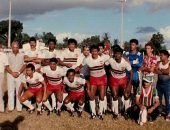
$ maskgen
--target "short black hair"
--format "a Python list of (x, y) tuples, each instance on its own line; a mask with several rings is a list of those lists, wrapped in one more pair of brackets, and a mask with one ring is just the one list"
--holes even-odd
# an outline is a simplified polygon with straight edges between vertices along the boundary
[(53, 42), (56, 46), (56, 40), (54, 39), (49, 39), (47, 43), (50, 44), (48, 43)]
[(120, 48), (121, 47), (117, 44), (112, 46), (112, 52), (113, 50), (113, 53), (116, 48)]
[(35, 71), (35, 66), (33, 64), (29, 63), (30, 64), (27, 64), (26, 68), (31, 68), (32, 71)]
[(120, 47), (118, 47), (114, 49), (114, 53), (119, 52), (122, 54), (123, 54), (123, 49)]
[(51, 58), (49, 62), (55, 62), (57, 65), (58, 62), (57, 58)]
[(166, 50), (160, 50), (159, 54), (160, 53), (161, 53), (165, 55), (169, 58), (170, 55), (168, 51)]
[(69, 73), (72, 73), (76, 74), (76, 71), (74, 69), (70, 69), (66, 71), (68, 72), (66, 74), (67, 78)]
[(29, 42), (33, 41), (36, 42), (36, 38), (35, 37), (31, 37), (29, 40)]
[(105, 48), (105, 47), (104, 43), (98, 43), (98, 47), (101, 46), (104, 48)]
[(132, 44), (130, 43), (135, 43), (137, 46), (139, 43), (137, 39), (131, 39), (129, 43)]
[(99, 47), (96, 45), (91, 45), (90, 50), (91, 53), (93, 49), (97, 49), (99, 52)]
[(74, 38), (70, 38), (69, 40), (68, 38), (68, 45), (71, 45), (69, 44), (74, 43), (76, 46), (77, 44), (77, 40), (73, 39)]

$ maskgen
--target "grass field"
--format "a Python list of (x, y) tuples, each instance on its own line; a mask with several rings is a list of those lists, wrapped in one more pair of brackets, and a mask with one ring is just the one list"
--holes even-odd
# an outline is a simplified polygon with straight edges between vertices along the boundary
[[(84, 117), (80, 118), (76, 116), (74, 117), (70, 117), (69, 113), (65, 111), (61, 113), (63, 114), (59, 117), (54, 114), (47, 116), (47, 114), (45, 111), (42, 116), (37, 116), (35, 112), (31, 114), (27, 114), (29, 113), (24, 109), (22, 112), (18, 112), (14, 111), (9, 113), (7, 111), (4, 113), (0, 113), (0, 125), (5, 127), (4, 128), (0, 127), (0, 130), (51, 130), (170, 130), (170, 122), (166, 122), (163, 118), (164, 117), (160, 117), (153, 123), (148, 123), (143, 126), (140, 126), (131, 120), (127, 120), (127, 121), (122, 117), (120, 116), (118, 120), (113, 120), (111, 114), (108, 114), (105, 116), (103, 121), (98, 119), (97, 118), (92, 120), (88, 118), (90, 117), (89, 113), (85, 112), (84, 111), (83, 116)], [(3, 90), (6, 91), (6, 84), (4, 84), (4, 86)], [(22, 122), (18, 123), (17, 122), (21, 121)]]

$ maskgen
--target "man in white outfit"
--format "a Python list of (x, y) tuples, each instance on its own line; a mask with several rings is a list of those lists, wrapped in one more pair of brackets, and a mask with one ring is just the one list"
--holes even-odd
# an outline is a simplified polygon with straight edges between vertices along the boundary
[(24, 59), (24, 54), (20, 52), (19, 51), (19, 47), (18, 42), (13, 42), (12, 45), (12, 52), (8, 54), (8, 63), (9, 61), (8, 71), (11, 71), (7, 74), (7, 78), (8, 94), (8, 109), (9, 111), (13, 111), (14, 109), (14, 105), (15, 95), (16, 93), (16, 107), (17, 111), (21, 111), (22, 110), (22, 106), (19, 101), (17, 97), (19, 87), (21, 83), (22, 72), (23, 72), (25, 68)]
[(1, 59), (0, 66), (0, 112), (4, 112), (4, 108), (3, 93), (2, 89), (4, 78), (4, 71), (6, 68), (8, 64), (8, 59), (6, 54), (4, 53), (2, 48), (0, 48), (0, 61)]

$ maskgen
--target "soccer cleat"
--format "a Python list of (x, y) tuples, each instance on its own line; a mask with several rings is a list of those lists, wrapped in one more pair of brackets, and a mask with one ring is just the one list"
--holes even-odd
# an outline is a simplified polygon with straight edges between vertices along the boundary
[(52, 114), (52, 111), (48, 111), (47, 113), (47, 117), (48, 116)]
[(114, 120), (117, 120), (118, 118), (118, 114), (113, 113), (112, 115)]
[(42, 115), (42, 111), (37, 111), (37, 116)]
[(93, 113), (92, 112), (90, 119), (95, 119), (96, 117), (97, 116)]
[(35, 108), (31, 109), (28, 109), (29, 114), (32, 114), (35, 110)]
[(99, 115), (98, 117), (100, 120), (104, 120), (104, 119), (103, 115)]
[(168, 121), (169, 123), (170, 119), (170, 115), (169, 113), (166, 117), (166, 121)]
[(78, 117), (82, 117), (82, 111), (78, 111)]
[(127, 112), (125, 112), (123, 116), (124, 116), (125, 120), (128, 120), (129, 118), (129, 116)]
[(61, 110), (56, 110), (56, 114), (57, 116), (61, 116)]

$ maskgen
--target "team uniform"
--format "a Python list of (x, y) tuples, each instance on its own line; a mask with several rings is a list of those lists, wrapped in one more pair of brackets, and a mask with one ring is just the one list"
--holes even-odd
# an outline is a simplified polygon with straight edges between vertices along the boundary
[[(80, 77), (74, 77), (74, 81), (72, 82), (69, 81), (67, 77), (64, 77), (63, 83), (67, 86), (69, 90), (68, 95), (70, 98), (72, 102), (77, 101), (78, 101), (83, 98), (85, 97), (84, 84), (85, 86), (85, 79), (84, 79)], [(69, 103), (65, 105), (72, 111), (74, 111), (74, 109), (72, 105), (70, 104), (72, 103)], [(79, 104), (79, 111), (82, 111), (84, 106), (84, 103), (81, 107)]]
[[(47, 91), (50, 91), (54, 93), (62, 93), (63, 91), (62, 79), (63, 73), (63, 69), (57, 66), (57, 69), (55, 71), (51, 70), (50, 66), (48, 66), (41, 68), (40, 72), (41, 71), (44, 75), (45, 73), (45, 75), (47, 79)], [(59, 102), (58, 100), (57, 105), (57, 110), (60, 110), (62, 105), (62, 102)], [(49, 103), (47, 102), (49, 101), (45, 102), (45, 104), (50, 111), (52, 110), (52, 109)], [(54, 97), (55, 99), (55, 96)], [(54, 110), (54, 107), (53, 108)]]
[[(139, 124), (142, 123), (146, 123), (147, 119), (148, 120), (152, 121), (156, 119), (159, 114), (158, 108), (154, 109), (154, 111), (150, 114), (148, 116), (147, 111), (147, 110), (153, 106), (155, 102), (155, 100), (158, 100), (159, 99), (158, 94), (156, 88), (152, 87), (152, 84), (149, 88), (148, 92), (146, 93), (145, 89), (142, 87), (138, 87), (137, 92), (137, 93), (136, 97), (139, 98), (140, 104), (144, 105), (146, 108), (146, 110), (145, 108), (142, 112), (138, 106), (136, 106), (133, 108), (135, 108), (132, 115), (137, 116), (133, 118), (137, 119)], [(136, 109), (135, 107), (136, 107), (138, 108)]]
[[(158, 93), (160, 100), (161, 106), (162, 104), (162, 96), (164, 95), (166, 103), (166, 110), (168, 117), (170, 114), (170, 96), (169, 98), (170, 92), (170, 74), (168, 75), (158, 74), (158, 79), (156, 89), (157, 87)], [(158, 66), (160, 70), (161, 69), (168, 69), (170, 64), (170, 60), (167, 64), (163, 65), (162, 62), (159, 62)]]
[(139, 77), (138, 72), (139, 68), (141, 68), (143, 64), (143, 55), (139, 52), (137, 52), (134, 54), (130, 52), (125, 52), (125, 57), (128, 58), (129, 61), (131, 65), (133, 73), (133, 77), (132, 82), (133, 87), (136, 87), (136, 89), (139, 85)]
[(127, 87), (128, 79), (128, 77), (126, 75), (126, 70), (129, 71), (133, 70), (132, 69), (130, 64), (123, 58), (122, 58), (120, 63), (116, 62), (115, 59), (111, 58), (110, 60), (109, 58), (109, 63), (111, 66), (111, 76), (109, 82), (110, 82), (110, 86), (113, 87), (117, 88), (120, 87), (124, 89)]
[[(28, 88), (27, 91), (31, 92), (35, 97), (39, 92), (43, 92), (43, 87), (41, 82), (45, 81), (44, 80), (43, 76), (39, 73), (38, 72), (34, 72), (33, 75), (33, 77), (31, 78), (28, 76), (24, 75), (22, 81), (22, 83), (27, 84), (28, 84)], [(31, 109), (33, 109), (33, 105), (32, 107), (28, 102), (29, 101), (26, 101), (22, 103)], [(41, 109), (42, 103), (37, 103), (38, 107), (38, 109), (36, 110), (41, 111)]]
[[(109, 58), (109, 63), (111, 66), (111, 76), (109, 80), (110, 85), (109, 85), (112, 89), (112, 87), (115, 88), (120, 89), (118, 88), (126, 89), (128, 82), (128, 77), (126, 75), (126, 71), (131, 71), (132, 69), (130, 63), (129, 63), (123, 58), (122, 58), (120, 63), (116, 62), (117, 61), (113, 58), (111, 58), (110, 60)], [(112, 110), (117, 116), (118, 114), (118, 100), (113, 101), (112, 99)], [(125, 106), (125, 110), (126, 110), (130, 107), (130, 103), (129, 99), (124, 101)]]
[[(40, 51), (36, 50), (35, 51), (29, 50), (28, 50), (24, 52), (24, 55), (30, 57), (44, 58), (45, 58), (44, 54)], [(27, 62), (33, 64), (35, 67), (35, 69), (38, 69), (42, 66), (39, 64), (37, 64), (33, 62)]]
[[(81, 54), (81, 53), (79, 49), (75, 49), (74, 52), (72, 52), (68, 49), (67, 49), (62, 52), (62, 56), (60, 57), (63, 62), (66, 63), (72, 64), (72, 67), (70, 68), (75, 69), (77, 66), (77, 62), (78, 58)], [(65, 67), (64, 68), (64, 69), (65, 75), (66, 73), (69, 68)]]
[[(104, 70), (105, 62), (109, 59), (105, 59), (104, 57), (97, 56), (99, 57), (97, 59), (93, 59), (92, 56), (87, 57), (89, 58), (84, 59), (82, 66), (83, 65), (87, 65), (89, 67), (90, 71), (90, 85), (91, 87), (95, 86), (100, 87), (102, 86), (105, 87), (107, 86), (107, 79), (105, 69)], [(102, 114), (104, 109), (106, 104), (105, 105), (105, 101), (100, 100), (99, 103), (99, 112), (101, 116)], [(91, 101), (90, 100), (91, 112), (92, 110), (92, 115), (96, 115), (96, 111), (95, 109), (96, 103), (95, 105), (95, 100)]]
[(0, 112), (4, 112), (4, 108), (3, 93), (2, 89), (4, 78), (4, 73), (5, 67), (9, 65), (8, 61), (8, 57), (7, 56), (4, 52), (0, 52), (0, 60), (1, 58), (0, 67)]

